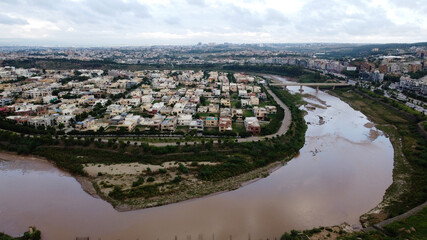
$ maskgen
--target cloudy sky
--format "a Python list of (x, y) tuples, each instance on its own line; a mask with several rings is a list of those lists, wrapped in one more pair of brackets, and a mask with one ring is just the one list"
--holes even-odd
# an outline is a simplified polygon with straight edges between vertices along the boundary
[(250, 43), (336, 42), (361, 43), (410, 42), (427, 41), (427, 0), (0, 0), (0, 45), (48, 45), (71, 46), (97, 46), (179, 44), (189, 44), (217, 42)]

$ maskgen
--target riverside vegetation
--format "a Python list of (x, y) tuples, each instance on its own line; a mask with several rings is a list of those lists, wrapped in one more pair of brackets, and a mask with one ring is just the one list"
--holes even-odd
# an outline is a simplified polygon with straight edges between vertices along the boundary
[(34, 227), (30, 227), (29, 231), (25, 232), (22, 237), (12, 237), (1, 232), (0, 233), (0, 240), (40, 240), (41, 238), (41, 234), (40, 230), (39, 230)]
[(366, 214), (361, 216), (361, 221), (364, 226), (372, 225), (385, 219), (399, 215), (420, 204), (424, 203), (427, 199), (427, 135), (425, 129), (419, 124), (426, 120), (425, 116), (401, 103), (365, 89), (351, 88), (337, 89), (331, 92), (336, 95), (348, 103), (355, 109), (359, 110), (367, 116), (375, 123), (377, 128), (381, 130), (390, 137), (394, 150), (394, 158), (393, 181), (392, 185), (387, 189), (382, 202), (375, 208)]
[[(70, 172), (75, 175), (85, 177), (92, 182), (98, 194), (119, 209), (126, 210), (161, 205), (201, 196), (216, 192), (238, 188), (243, 182), (268, 175), (268, 170), (276, 166), (278, 162), (290, 159), (297, 154), (304, 144), (306, 127), (302, 112), (295, 103), (301, 101), (299, 95), (293, 95), (277, 88), (272, 88), (273, 92), (287, 105), (292, 114), (292, 121), (286, 134), (261, 141), (236, 143), (232, 138), (221, 138), (216, 144), (212, 141), (202, 141), (198, 144), (182, 144), (171, 146), (157, 147), (146, 144), (138, 145), (133, 145), (123, 142), (110, 141), (106, 143), (91, 137), (77, 139), (57, 135), (47, 132), (43, 135), (31, 136), (23, 135), (25, 126), (19, 126), (21, 134), (10, 131), (0, 131), (0, 149), (41, 156), (53, 161), (57, 166)], [(131, 167), (137, 164), (147, 167), (133, 174), (114, 173), (115, 170), (125, 166)], [(93, 167), (108, 170), (90, 174), (85, 170)], [(278, 116), (283, 119), (283, 109), (278, 110)], [(281, 125), (276, 121), (271, 121), (277, 128)]]
[(281, 240), (292, 240), (315, 239), (326, 239), (349, 240), (357, 240), (361, 239), (368, 240), (417, 240), (427, 239), (427, 207), (414, 215), (399, 221), (391, 223), (383, 227), (384, 232), (376, 230), (367, 232), (352, 232), (346, 229), (346, 225), (335, 226), (331, 227), (324, 227), (314, 228), (310, 230), (299, 231), (293, 230), (282, 235)]

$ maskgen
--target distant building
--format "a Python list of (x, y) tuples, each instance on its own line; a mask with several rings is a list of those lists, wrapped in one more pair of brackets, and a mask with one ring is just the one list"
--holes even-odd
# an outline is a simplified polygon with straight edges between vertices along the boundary
[(347, 66), (346, 70), (349, 71), (356, 71), (357, 69), (357, 67), (353, 66)]
[(373, 72), (375, 69), (375, 64), (366, 62), (362, 62), (360, 65), (360, 71), (365, 72)]
[(378, 70), (375, 70), (373, 74), (372, 75), (372, 79), (373, 81), (382, 82), (384, 79), (384, 74), (379, 72)]
[(379, 68), (379, 72), (385, 74), (388, 72), (388, 66), (386, 65), (380, 65)]
[(418, 63), (411, 63), (413, 64), (409, 64), (408, 67), (408, 72), (413, 72), (422, 71), (423, 69), (423, 68), (422, 64)]

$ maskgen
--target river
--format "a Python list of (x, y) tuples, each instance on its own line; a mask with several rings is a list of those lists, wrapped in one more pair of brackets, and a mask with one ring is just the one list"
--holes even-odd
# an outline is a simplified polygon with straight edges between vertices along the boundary
[[(42, 232), (43, 239), (52, 240), (74, 239), (78, 237), (90, 237), (90, 239), (148, 239), (193, 239), (236, 239), (270, 239), (279, 238), (283, 232), (293, 229), (306, 229), (319, 226), (335, 225), (346, 222), (352, 225), (359, 224), (358, 217), (380, 203), (387, 187), (392, 183), (393, 149), (389, 139), (374, 127), (365, 116), (337, 98), (323, 92), (316, 93), (314, 89), (304, 87), (304, 92), (314, 95), (306, 100), (326, 108), (307, 109), (308, 113), (305, 118), (308, 123), (305, 146), (301, 150), (299, 155), (269, 176), (237, 190), (207, 197), (159, 207), (128, 212), (118, 212), (109, 204), (84, 192), (79, 183), (70, 175), (56, 168), (46, 161), (29, 157), (23, 157), (1, 153), (0, 164), (0, 231), (16, 236), (27, 230), (28, 225), (36, 225)], [(288, 87), (293, 91), (297, 91), (297, 87)]]

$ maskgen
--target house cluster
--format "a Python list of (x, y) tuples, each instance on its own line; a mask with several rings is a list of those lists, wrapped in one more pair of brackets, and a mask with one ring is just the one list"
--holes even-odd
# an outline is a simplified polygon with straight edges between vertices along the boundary
[[(387, 77), (398, 81), (400, 77), (400, 83), (392, 84), (394, 88), (411, 92), (421, 96), (427, 96), (427, 84), (425, 78), (422, 77), (417, 79), (411, 78), (411, 76), (416, 76), (418, 72), (427, 71), (427, 49), (418, 47), (412, 47), (407, 51), (402, 51), (398, 50), (396, 55), (387, 55), (377, 54), (378, 49), (372, 49), (372, 55), (368, 58), (358, 59), (334, 60), (317, 58), (322, 56), (322, 54), (315, 55), (316, 58), (292, 57), (278, 58), (270, 58), (268, 63), (277, 64), (297, 65), (305, 68), (314, 69), (327, 73), (332, 74), (338, 77), (377, 82), (383, 82)], [(261, 59), (254, 59), (255, 63)], [(266, 61), (266, 59), (261, 61)]]
[(331, 59), (323, 59), (322, 56), (326, 53), (317, 53), (312, 57), (284, 57), (252, 58), (246, 61), (249, 63), (256, 64), (270, 64), (293, 65), (300, 66), (305, 68), (314, 69), (327, 73), (330, 73), (345, 78), (345, 75), (339, 74), (343, 72), (360, 72), (359, 76), (361, 79), (374, 81), (383, 81), (385, 75), (405, 75), (409, 73), (413, 73), (427, 70), (427, 49), (420, 47), (411, 47), (408, 51), (398, 50), (395, 55), (391, 54), (386, 55), (378, 54), (379, 49), (375, 48), (371, 50), (372, 54), (369, 58), (357, 59), (344, 59), (339, 61)]
[(187, 131), (193, 131), (201, 134), (206, 130), (222, 132), (232, 131), (235, 124), (243, 125), (247, 132), (256, 135), (261, 134), (261, 124), (268, 124), (270, 114), (276, 114), (277, 108), (268, 101), (268, 97), (262, 86), (264, 80), (241, 73), (232, 73), (195, 71), (124, 71), (112, 70), (108, 71), (98, 70), (80, 70), (66, 71), (31, 69), (16, 69), (12, 67), (0, 68), (1, 75), (10, 77), (0, 83), (0, 98), (1, 102), (0, 113), (20, 124), (26, 124), (38, 127), (54, 127), (69, 131), (73, 130), (84, 131), (114, 131), (118, 130), (135, 131), (155, 131), (174, 132), (178, 130)]
[(403, 90), (415, 92), (422, 96), (427, 96), (427, 76), (425, 76), (419, 79), (413, 79), (408, 76), (403, 76), (400, 78), (400, 82), (399, 82), (396, 87), (401, 89)]

